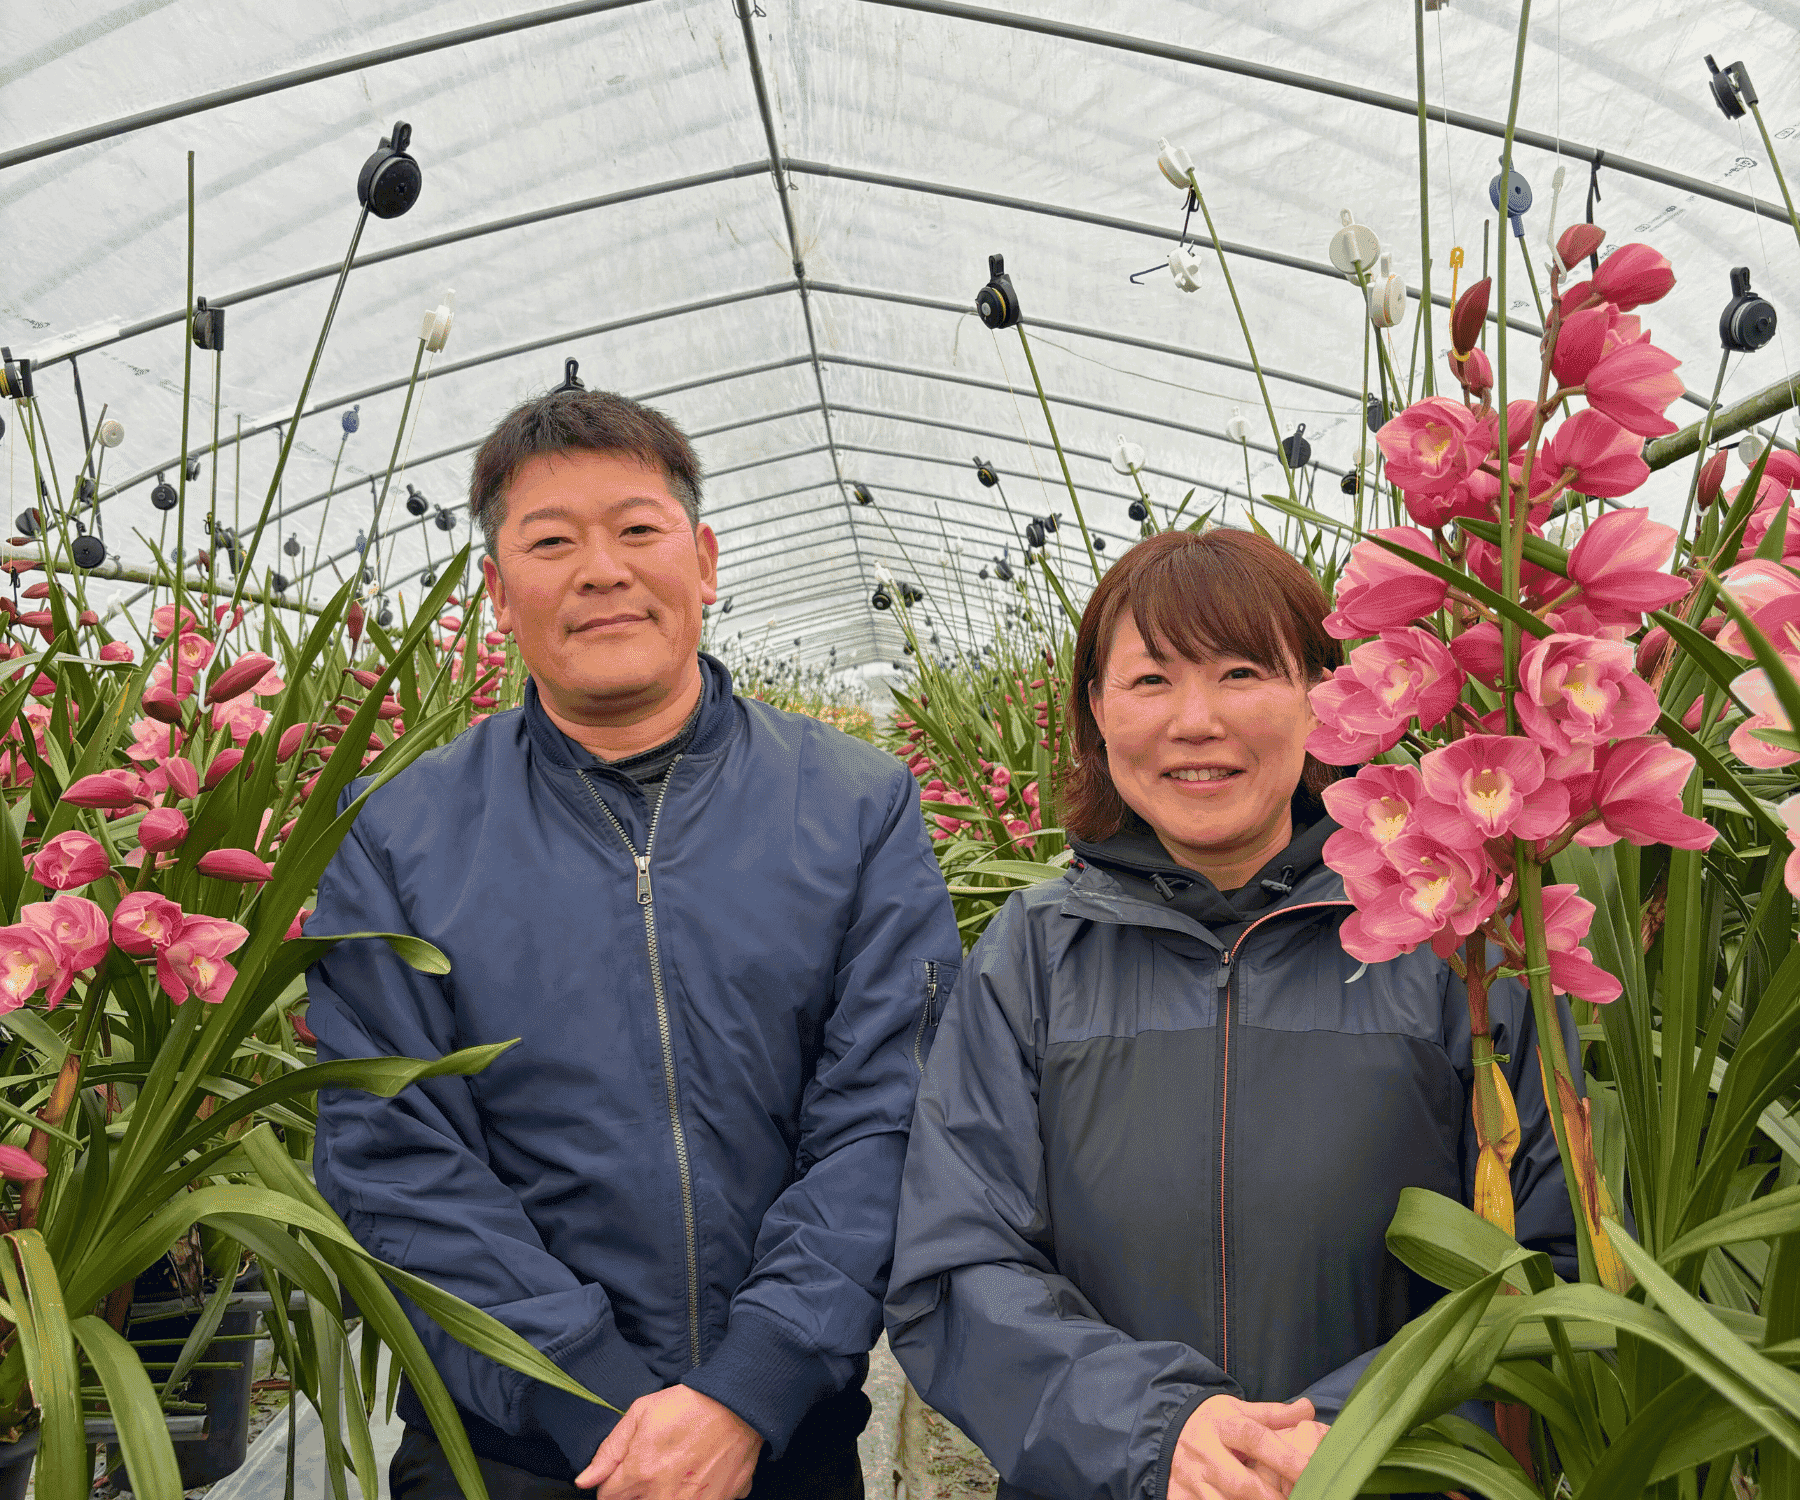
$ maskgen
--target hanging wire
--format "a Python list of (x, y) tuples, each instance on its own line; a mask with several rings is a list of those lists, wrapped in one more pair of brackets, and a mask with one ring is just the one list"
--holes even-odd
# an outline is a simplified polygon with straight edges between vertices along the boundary
[[(1800, 397), (1800, 379), (1788, 357), (1783, 323), (1777, 319), (1776, 332), (1776, 343), (1783, 370), (1788, 373), (1790, 393)], [(1761, 260), (1761, 273), (1764, 285), (1772, 284), (1773, 274), (1762, 227), (1762, 214), (1753, 213)], [(1754, 160), (1750, 147), (1746, 145), (1743, 121), (1741, 116), (1732, 122), (1737, 130), (1740, 158)], [(1756, 204), (1761, 197), (1754, 191), (1755, 167), (1746, 170), (1745, 190)], [(1771, 430), (1771, 436), (1779, 432), (1781, 419), (1785, 412), (1775, 417)]]

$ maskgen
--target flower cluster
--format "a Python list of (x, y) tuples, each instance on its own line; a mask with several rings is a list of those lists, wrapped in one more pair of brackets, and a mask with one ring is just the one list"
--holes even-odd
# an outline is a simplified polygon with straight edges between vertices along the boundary
[(216, 917), (183, 911), (177, 904), (151, 891), (133, 891), (120, 898), (110, 918), (98, 902), (74, 893), (107, 876), (111, 868), (104, 845), (90, 834), (72, 829), (49, 840), (27, 860), (30, 878), (56, 893), (50, 900), (21, 906), (17, 923), (0, 928), (0, 1013), (16, 1010), (42, 989), (47, 1006), (53, 1009), (67, 994), (77, 976), (104, 963), (113, 946), (135, 958), (154, 958), (157, 982), (176, 1004), (192, 995), (214, 1004), (224, 999), (237, 975), (228, 960), (249, 937), (245, 927)]
[[(1518, 862), (1542, 866), (1569, 843), (1709, 847), (1716, 830), (1681, 809), (1694, 759), (1655, 731), (1671, 641), (1644, 617), (1687, 601), (1695, 579), (1669, 569), (1678, 534), (1641, 508), (1611, 508), (1586, 528), (1572, 549), (1525, 547), (1566, 494), (1622, 498), (1647, 478), (1643, 439), (1675, 430), (1664, 411), (1683, 392), (1675, 358), (1656, 348), (1633, 310), (1665, 296), (1675, 279), (1666, 260), (1647, 246), (1629, 244), (1608, 256), (1593, 279), (1557, 293), (1544, 343), (1541, 399), (1513, 402), (1503, 415), (1490, 404), (1491, 369), (1475, 342), (1486, 316), (1487, 283), (1466, 292), (1453, 314), (1451, 362), (1464, 398), (1429, 397), (1406, 408), (1376, 434), (1388, 474), (1415, 525), (1374, 532), (1352, 550), (1325, 627), (1339, 639), (1362, 641), (1311, 698), (1320, 722), (1306, 746), (1322, 762), (1364, 768), (1324, 794), (1339, 827), (1324, 850), (1357, 909), (1341, 930), (1347, 952), (1376, 963), (1425, 944), (1449, 958), (1479, 932), (1514, 969), (1527, 968)], [(1598, 1003), (1618, 997), (1620, 981), (1598, 968), (1584, 944), (1594, 908), (1570, 885), (1547, 885), (1538, 908), (1553, 988)], [(1739, 563), (1724, 575), (1731, 594), (1800, 671), (1800, 579), (1784, 560)], [(1800, 753), (1757, 737), (1757, 730), (1793, 731), (1765, 673), (1749, 669), (1734, 686), (1750, 714), (1731, 736), (1734, 752), (1754, 766), (1800, 762)], [(1509, 673), (1499, 618), (1459, 575), (1509, 595), (1536, 619)], [(1790, 454), (1772, 455), (1754, 505), (1765, 531), (1800, 474)], [(1722, 617), (1693, 622), (1728, 652), (1751, 658), (1743, 633)], [(1511, 559), (1461, 522), (1510, 526)], [(1566, 265), (1587, 252), (1573, 242), (1558, 248)], [(1568, 232), (1586, 245), (1598, 232), (1583, 224)], [(1800, 855), (1789, 864), (1789, 884), (1800, 891)]]

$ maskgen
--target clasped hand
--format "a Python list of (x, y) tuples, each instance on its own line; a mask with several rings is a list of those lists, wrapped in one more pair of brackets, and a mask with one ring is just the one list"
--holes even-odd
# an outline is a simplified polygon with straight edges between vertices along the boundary
[(575, 1481), (580, 1488), (596, 1488), (596, 1500), (739, 1500), (748, 1495), (764, 1439), (727, 1407), (691, 1388), (679, 1384), (635, 1400)]
[(1207, 1399), (1192, 1413), (1181, 1432), (1169, 1479), (1169, 1500), (1285, 1500), (1329, 1427), (1312, 1419), (1315, 1409), (1305, 1397), (1289, 1403), (1249, 1403), (1223, 1394)]

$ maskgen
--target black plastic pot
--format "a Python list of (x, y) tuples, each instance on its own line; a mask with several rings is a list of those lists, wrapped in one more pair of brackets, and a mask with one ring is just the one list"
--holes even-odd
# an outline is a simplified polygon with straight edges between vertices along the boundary
[(0, 1500), (24, 1500), (29, 1485), (39, 1438), (39, 1430), (34, 1428), (15, 1442), (0, 1444)]
[[(216, 1482), (237, 1470), (245, 1462), (254, 1373), (256, 1312), (231, 1310), (222, 1317), (216, 1338), (201, 1356), (203, 1361), (239, 1361), (239, 1368), (195, 1371), (187, 1378), (183, 1400), (205, 1404), (208, 1436), (201, 1440), (177, 1442), (174, 1449), (184, 1490)], [(200, 1320), (197, 1312), (130, 1324), (128, 1332), (133, 1341), (186, 1338)], [(173, 1289), (161, 1265), (139, 1277), (133, 1299), (147, 1302), (168, 1299)], [(233, 1290), (240, 1292), (258, 1290), (262, 1284), (260, 1267), (253, 1265), (238, 1277)], [(163, 1343), (146, 1352), (147, 1358), (173, 1360), (181, 1345)], [(108, 1475), (112, 1488), (136, 1491), (122, 1465)], [(13, 1500), (1, 1491), (0, 1500)]]

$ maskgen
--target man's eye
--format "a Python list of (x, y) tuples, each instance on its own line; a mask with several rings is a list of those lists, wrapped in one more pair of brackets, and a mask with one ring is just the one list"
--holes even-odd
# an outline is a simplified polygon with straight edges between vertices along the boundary
[(557, 535), (550, 535), (537, 538), (529, 544), (533, 550), (567, 543), (568, 538)]

